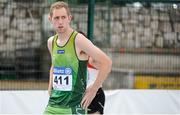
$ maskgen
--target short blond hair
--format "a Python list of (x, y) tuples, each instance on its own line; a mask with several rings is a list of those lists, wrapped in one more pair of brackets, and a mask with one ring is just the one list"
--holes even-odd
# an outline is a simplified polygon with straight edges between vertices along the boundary
[(52, 18), (53, 12), (53, 10), (56, 9), (65, 8), (67, 12), (68, 16), (71, 15), (71, 14), (68, 4), (64, 2), (60, 1), (53, 3), (50, 8), (50, 15)]

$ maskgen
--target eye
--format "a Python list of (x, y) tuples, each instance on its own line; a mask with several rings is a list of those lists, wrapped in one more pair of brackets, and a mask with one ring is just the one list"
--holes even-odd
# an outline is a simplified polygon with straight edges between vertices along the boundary
[(60, 18), (64, 19), (67, 17), (63, 16)]
[(58, 20), (60, 18), (58, 17), (54, 17), (55, 20)]

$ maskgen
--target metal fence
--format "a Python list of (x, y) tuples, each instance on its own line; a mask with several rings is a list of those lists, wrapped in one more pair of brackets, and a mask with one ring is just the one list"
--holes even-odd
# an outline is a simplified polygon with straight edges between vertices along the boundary
[[(180, 8), (179, 3), (175, 2), (165, 3), (158, 2), (154, 3), (148, 2), (130, 2), (124, 1), (119, 2), (114, 0), (108, 1), (96, 2), (94, 16), (94, 33), (92, 42), (99, 47), (109, 55), (113, 61), (113, 66), (112, 71), (108, 78), (104, 84), (104, 89), (125, 88), (148, 88), (152, 89), (156, 88), (161, 89), (180, 89), (180, 17)], [(0, 77), (0, 89), (47, 89), (49, 76), (50, 56), (46, 45), (48, 37), (54, 34), (54, 32), (47, 18), (49, 10), (50, 4), (56, 0), (50, 0), (46, 1), (42, 0), (27, 1), (19, 0), (2, 0), (0, 3)], [(88, 6), (87, 2), (79, 2), (82, 3), (77, 5), (78, 1), (74, 2), (66, 0), (70, 3), (73, 19), (71, 24), (73, 28), (87, 33), (88, 11)]]

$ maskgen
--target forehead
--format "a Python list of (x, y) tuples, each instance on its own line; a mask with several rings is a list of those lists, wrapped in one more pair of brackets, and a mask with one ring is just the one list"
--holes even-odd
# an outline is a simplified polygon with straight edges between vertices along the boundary
[(53, 15), (52, 14), (53, 17), (58, 16), (68, 16), (66, 9), (63, 7), (61, 8), (57, 8), (53, 9), (53, 13), (52, 11)]

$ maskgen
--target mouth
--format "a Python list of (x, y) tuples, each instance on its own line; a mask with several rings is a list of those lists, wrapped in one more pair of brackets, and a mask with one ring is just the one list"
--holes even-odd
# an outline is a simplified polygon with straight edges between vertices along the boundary
[(57, 28), (61, 29), (64, 27), (62, 26), (60, 26)]

